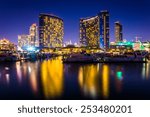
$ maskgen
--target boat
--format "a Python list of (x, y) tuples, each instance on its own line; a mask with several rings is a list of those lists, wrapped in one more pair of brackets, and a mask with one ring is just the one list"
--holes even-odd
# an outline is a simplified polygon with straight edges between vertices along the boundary
[(94, 56), (90, 54), (84, 54), (79, 53), (75, 54), (72, 54), (65, 56), (64, 55), (62, 61), (65, 63), (95, 63), (99, 62), (97, 58)]
[(18, 61), (18, 56), (14, 54), (0, 54), (0, 62), (7, 62)]
[(137, 52), (127, 53), (125, 53), (121, 55), (117, 55), (107, 56), (103, 57), (103, 60), (100, 62), (147, 62), (148, 60), (146, 57), (147, 53), (138, 51)]

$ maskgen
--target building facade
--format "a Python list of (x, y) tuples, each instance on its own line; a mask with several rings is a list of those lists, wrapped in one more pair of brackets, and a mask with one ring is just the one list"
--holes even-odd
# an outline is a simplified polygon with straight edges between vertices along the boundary
[(22, 48), (28, 46), (30, 46), (31, 40), (31, 39), (30, 35), (24, 35), (26, 34), (22, 35), (18, 35), (18, 46)]
[(109, 31), (110, 31), (109, 22), (109, 13), (106, 9), (106, 11), (102, 11), (98, 14), (100, 19), (100, 48), (107, 49), (109, 48), (109, 40), (110, 36)]
[(150, 54), (150, 41), (145, 41), (147, 42), (142, 42), (143, 45), (146, 51), (148, 51)]
[(110, 45), (110, 50), (117, 50), (119, 52), (123, 50), (124, 48), (124, 51), (130, 50), (137, 51), (145, 51), (150, 52), (150, 42), (146, 41), (148, 42), (135, 41), (131, 41), (133, 42), (111, 42)]
[(5, 39), (1, 39), (0, 42), (0, 51), (16, 51), (17, 49), (16, 45), (11, 42), (7, 39), (3, 38)]
[(39, 45), (38, 32), (38, 26), (36, 24), (32, 24), (30, 27), (29, 31), (30, 39), (29, 45), (38, 47)]
[(40, 14), (39, 19), (39, 41), (40, 47), (46, 47), (50, 48), (61, 47), (63, 46), (64, 28), (64, 24), (62, 19), (56, 16), (49, 14)]
[(100, 36), (99, 32), (100, 34), (99, 29), (99, 17), (97, 16), (88, 18), (80, 19), (80, 42), (81, 46), (85, 47), (98, 48), (99, 48), (99, 37), (100, 39), (99, 34)]
[(32, 24), (29, 29), (29, 34), (28, 35), (24, 34), (22, 35), (18, 35), (18, 46), (22, 48), (25, 47), (30, 47), (28, 46), (37, 47), (39, 46), (38, 31), (38, 26), (36, 24)]
[(99, 48), (99, 47), (103, 49), (108, 49), (109, 47), (109, 12), (107, 11), (101, 11), (99, 14), (94, 17), (86, 18), (84, 18), (80, 19), (80, 42), (81, 46), (92, 47)]
[(117, 21), (116, 23), (115, 21), (115, 42), (122, 42), (123, 40), (122, 26), (122, 24), (121, 23)]

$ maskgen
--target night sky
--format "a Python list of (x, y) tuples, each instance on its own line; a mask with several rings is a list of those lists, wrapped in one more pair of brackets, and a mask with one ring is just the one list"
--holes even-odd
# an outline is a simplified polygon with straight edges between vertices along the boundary
[(97, 13), (101, 11), (102, 10), (108, 10), (110, 13), (110, 35), (111, 41), (114, 41), (114, 22), (116, 21), (120, 21), (123, 25), (123, 38), (129, 40), (134, 40), (136, 35), (137, 36), (142, 37), (142, 40), (150, 40), (150, 0), (0, 0), (0, 39), (4, 37), (9, 39), (17, 44), (17, 36), (20, 34), (28, 34), (29, 32), (29, 26), (33, 23), (37, 23), (38, 25), (38, 21), (39, 13), (47, 13), (54, 14), (62, 18), (64, 21), (65, 34), (64, 41), (71, 40), (74, 42), (78, 42), (79, 40), (79, 19), (82, 18), (97, 15)]

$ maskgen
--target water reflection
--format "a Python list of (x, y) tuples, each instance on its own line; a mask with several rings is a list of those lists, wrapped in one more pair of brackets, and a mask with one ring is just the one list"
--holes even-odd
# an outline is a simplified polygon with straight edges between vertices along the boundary
[[(33, 63), (29, 65), (28, 66), (30, 77), (30, 82), (32, 89), (34, 93), (38, 93), (38, 78), (37, 80), (38, 76), (38, 62), (34, 63), (33, 65)], [(35, 64), (35, 65), (34, 66), (34, 64)]]
[(109, 66), (107, 65), (103, 65), (102, 70), (102, 82), (103, 96), (104, 98), (108, 98), (109, 96), (109, 79), (110, 81), (109, 77), (109, 73), (110, 75), (109, 71), (110, 73)]
[(108, 98), (109, 96), (109, 71), (110, 73), (109, 67), (108, 65), (104, 65), (100, 66), (99, 64), (95, 65), (91, 65), (81, 66), (79, 69), (78, 78), (81, 89), (85, 95), (86, 96), (91, 96), (92, 98), (96, 98), (102, 96), (104, 98)]
[(79, 69), (78, 77), (80, 88), (81, 86), (81, 89), (83, 92), (85, 96), (91, 96), (93, 98), (97, 97), (97, 96), (99, 92), (99, 80), (98, 73), (99, 71), (97, 65), (84, 65), (86, 66), (81, 66)]
[(10, 81), (10, 75), (8, 74), (5, 75), (6, 79), (8, 85)]
[(13, 63), (6, 63), (0, 64), (0, 99), (5, 99), (5, 97), (10, 100), (13, 96), (13, 99), (69, 99), (150, 99), (150, 94), (147, 93), (147, 91), (150, 91), (150, 63), (130, 63), (125, 64), (121, 63), (117, 64), (101, 64), (103, 63), (95, 64), (63, 64), (60, 58), (53, 58), (49, 60), (38, 61), (32, 62), (25, 62), (25, 61)]
[(142, 78), (145, 79), (149, 79), (150, 77), (150, 64), (148, 63), (143, 63), (142, 72)]
[(39, 61), (35, 61), (37, 62), (16, 62), (16, 66), (17, 78), (19, 84), (21, 85), (26, 78), (28, 82), (29, 81), (31, 88), (34, 94), (35, 92), (35, 94), (38, 93), (38, 86), (39, 88), (38, 83), (38, 73)]
[(119, 92), (120, 93), (122, 89), (122, 84), (124, 76), (123, 77), (124, 74), (123, 67), (119, 66), (117, 66), (115, 72), (115, 85), (117, 92)]
[(150, 77), (150, 64), (147, 63), (146, 66), (146, 79), (149, 79)]
[(45, 99), (51, 99), (56, 98), (62, 95), (63, 91), (63, 65), (61, 61), (61, 58), (56, 58), (58, 59), (47, 60), (49, 61), (43, 61), (42, 65), (41, 66), (41, 73), (42, 85), (45, 97), (47, 98)]
[(21, 83), (22, 81), (22, 73), (21, 69), (22, 71), (21, 66), (21, 62), (16, 62), (16, 70), (18, 78), (17, 76), (18, 80), (18, 82)]
[(7, 87), (10, 83), (10, 78), (9, 67), (5, 66), (6, 65), (1, 65), (0, 68), (0, 82), (4, 84), (5, 85), (6, 83)]

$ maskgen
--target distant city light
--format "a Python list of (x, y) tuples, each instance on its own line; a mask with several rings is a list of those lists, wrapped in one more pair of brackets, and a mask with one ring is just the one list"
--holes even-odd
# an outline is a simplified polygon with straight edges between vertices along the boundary
[(30, 51), (35, 51), (35, 48), (33, 47), (28, 47), (27, 50)]

